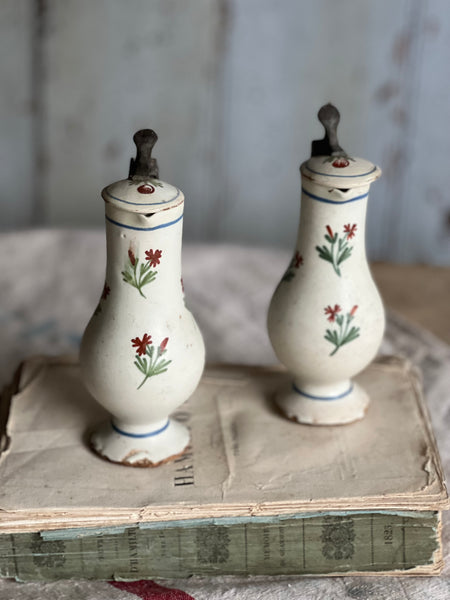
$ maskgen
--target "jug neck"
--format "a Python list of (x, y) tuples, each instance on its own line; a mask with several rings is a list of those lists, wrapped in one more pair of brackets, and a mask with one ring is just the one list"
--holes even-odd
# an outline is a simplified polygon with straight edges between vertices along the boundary
[(126, 302), (132, 302), (142, 297), (150, 302), (163, 303), (183, 298), (181, 282), (181, 255), (183, 212), (183, 204), (173, 209), (148, 215), (128, 213), (106, 205), (107, 260), (106, 283), (110, 288), (114, 287), (117, 292), (115, 296)]
[(302, 178), (301, 215), (298, 234), (297, 250), (304, 260), (310, 257), (331, 257), (334, 263), (347, 254), (351, 253), (354, 259), (366, 261), (365, 236), (365, 227), (369, 189), (369, 185), (358, 188), (351, 188), (345, 190), (321, 186)]

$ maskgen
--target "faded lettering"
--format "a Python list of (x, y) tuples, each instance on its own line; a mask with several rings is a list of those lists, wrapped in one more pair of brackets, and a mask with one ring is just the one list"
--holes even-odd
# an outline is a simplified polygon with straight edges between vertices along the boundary
[(129, 551), (129, 556), (130, 572), (134, 573), (138, 572), (139, 565), (138, 554), (138, 547), (137, 542), (136, 529), (132, 528), (127, 530), (128, 543)]

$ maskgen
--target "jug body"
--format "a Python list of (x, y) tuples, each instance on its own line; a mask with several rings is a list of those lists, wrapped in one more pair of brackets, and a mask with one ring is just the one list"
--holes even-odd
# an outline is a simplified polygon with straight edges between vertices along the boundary
[[(149, 177), (145, 182), (130, 182), (103, 190), (106, 207), (107, 266), (104, 288), (98, 305), (86, 328), (81, 344), (80, 361), (83, 380), (94, 398), (111, 413), (112, 418), (92, 434), (91, 443), (95, 451), (112, 461), (134, 466), (154, 466), (182, 453), (189, 443), (189, 433), (185, 426), (168, 417), (192, 394), (199, 382), (204, 367), (204, 348), (202, 336), (192, 315), (185, 306), (181, 277), (181, 254), (184, 199), (181, 191)], [(146, 194), (160, 186), (161, 205), (152, 199), (149, 207), (145, 209), (146, 199), (138, 196), (140, 209), (147, 213), (126, 210), (136, 194)]]
[[(272, 298), (268, 314), (268, 331), (273, 348), (279, 359), (292, 374), (292, 386), (280, 395), (279, 402), (283, 411), (290, 417), (300, 422), (314, 424), (333, 424), (350, 422), (363, 417), (369, 401), (366, 392), (351, 379), (372, 361), (380, 346), (384, 331), (385, 320), (383, 304), (370, 272), (365, 249), (366, 214), (370, 183), (380, 175), (380, 169), (361, 159), (340, 159), (334, 167), (328, 156), (316, 156), (301, 166), (302, 182), (301, 215), (297, 241), (293, 257)], [(341, 166), (343, 160), (348, 164)]]

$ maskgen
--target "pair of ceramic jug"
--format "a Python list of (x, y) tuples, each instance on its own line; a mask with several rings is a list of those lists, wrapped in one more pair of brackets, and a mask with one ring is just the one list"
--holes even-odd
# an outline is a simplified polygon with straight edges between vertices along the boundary
[[(113, 416), (91, 436), (91, 446), (105, 459), (131, 466), (156, 466), (181, 454), (189, 444), (189, 433), (185, 426), (168, 416), (195, 391), (202, 375), (205, 353), (202, 337), (193, 317), (185, 306), (181, 275), (181, 250), (184, 197), (180, 190), (160, 180), (156, 162), (150, 155), (158, 136), (151, 130), (141, 130), (133, 137), (137, 147), (137, 158), (131, 161), (129, 177), (105, 188), (102, 193), (106, 215), (107, 259), (106, 277), (101, 298), (83, 336), (80, 358), (83, 379), (90, 392)], [(302, 212), (297, 242), (293, 257), (273, 296), (268, 315), (269, 335), (276, 354), (293, 375), (293, 383), (279, 393), (278, 403), (288, 417), (302, 423), (328, 425), (346, 423), (362, 418), (370, 400), (364, 390), (350, 380), (374, 358), (380, 344), (384, 329), (384, 313), (381, 300), (370, 273), (365, 253), (365, 218), (370, 183), (380, 176), (381, 170), (366, 160), (349, 157), (338, 144), (336, 135), (339, 113), (332, 105), (326, 105), (318, 113), (327, 133), (324, 139), (313, 143), (312, 157), (301, 165), (302, 187)]]

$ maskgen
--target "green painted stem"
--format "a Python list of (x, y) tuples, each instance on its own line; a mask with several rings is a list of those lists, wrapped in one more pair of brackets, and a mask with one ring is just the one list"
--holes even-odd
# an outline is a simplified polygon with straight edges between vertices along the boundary
[(141, 383), (138, 387), (137, 389), (140, 389), (150, 376), (151, 375), (147, 374), (143, 381)]
[(335, 249), (336, 243), (336, 242), (332, 242), (331, 246), (332, 264), (335, 271), (340, 278), (341, 274), (339, 267), (336, 263)]
[(329, 356), (333, 356), (337, 351), (340, 347), (340, 345), (336, 345), (335, 349), (331, 352)]

